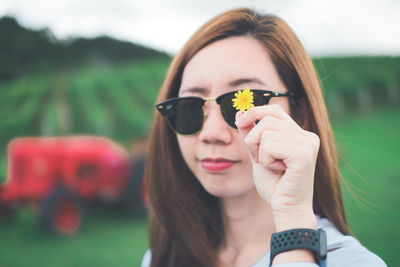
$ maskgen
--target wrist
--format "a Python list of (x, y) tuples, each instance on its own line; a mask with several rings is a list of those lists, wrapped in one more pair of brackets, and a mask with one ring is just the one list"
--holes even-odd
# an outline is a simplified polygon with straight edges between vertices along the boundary
[(283, 252), (275, 256), (273, 260), (271, 265), (286, 263), (295, 262), (305, 262), (316, 263), (316, 261), (312, 252), (308, 250), (302, 249), (298, 249), (294, 250)]
[(313, 212), (309, 210), (310, 211), (298, 212), (300, 213), (295, 213), (288, 215), (280, 215), (274, 216), (275, 227), (275, 231), (278, 232), (293, 229), (299, 228), (314, 229), (315, 231), (317, 222), (315, 214)]

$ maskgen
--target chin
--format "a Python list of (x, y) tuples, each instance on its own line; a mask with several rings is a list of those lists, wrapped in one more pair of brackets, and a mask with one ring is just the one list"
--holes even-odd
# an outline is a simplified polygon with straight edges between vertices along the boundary
[(242, 195), (246, 193), (255, 189), (254, 184), (232, 183), (234, 182), (230, 181), (226, 183), (217, 182), (213, 181), (214, 182), (209, 182), (205, 184), (203, 184), (203, 188), (210, 194), (216, 197), (226, 198), (235, 197)]

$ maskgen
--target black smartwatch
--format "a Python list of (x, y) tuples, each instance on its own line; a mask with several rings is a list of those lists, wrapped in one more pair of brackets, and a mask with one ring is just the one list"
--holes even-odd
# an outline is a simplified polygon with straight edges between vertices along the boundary
[(327, 240), (325, 231), (321, 229), (316, 230), (308, 229), (292, 229), (290, 230), (284, 231), (272, 234), (271, 240), (270, 257), (270, 262), (269, 266), (271, 266), (274, 257), (278, 254), (282, 252), (298, 249), (304, 249), (312, 251), (315, 258), (320, 267), (326, 267), (327, 247)]

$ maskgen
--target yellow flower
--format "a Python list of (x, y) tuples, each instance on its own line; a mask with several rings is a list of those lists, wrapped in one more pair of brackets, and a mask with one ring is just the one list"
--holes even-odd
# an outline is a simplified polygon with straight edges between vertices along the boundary
[(251, 107), (254, 107), (253, 100), (254, 100), (253, 96), (253, 92), (250, 89), (246, 88), (244, 90), (236, 92), (235, 94), (235, 98), (231, 100), (233, 101), (233, 107), (237, 108), (236, 109), (241, 111), (250, 110)]

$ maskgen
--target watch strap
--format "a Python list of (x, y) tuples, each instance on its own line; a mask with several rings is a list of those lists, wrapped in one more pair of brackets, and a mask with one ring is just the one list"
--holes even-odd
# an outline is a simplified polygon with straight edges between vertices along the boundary
[(304, 249), (312, 251), (315, 258), (317, 262), (320, 266), (326, 266), (327, 247), (327, 243), (326, 234), (324, 230), (320, 229), (316, 230), (310, 229), (293, 229), (280, 232), (272, 234), (271, 239), (270, 267), (272, 264), (273, 258), (280, 253), (297, 249)]

